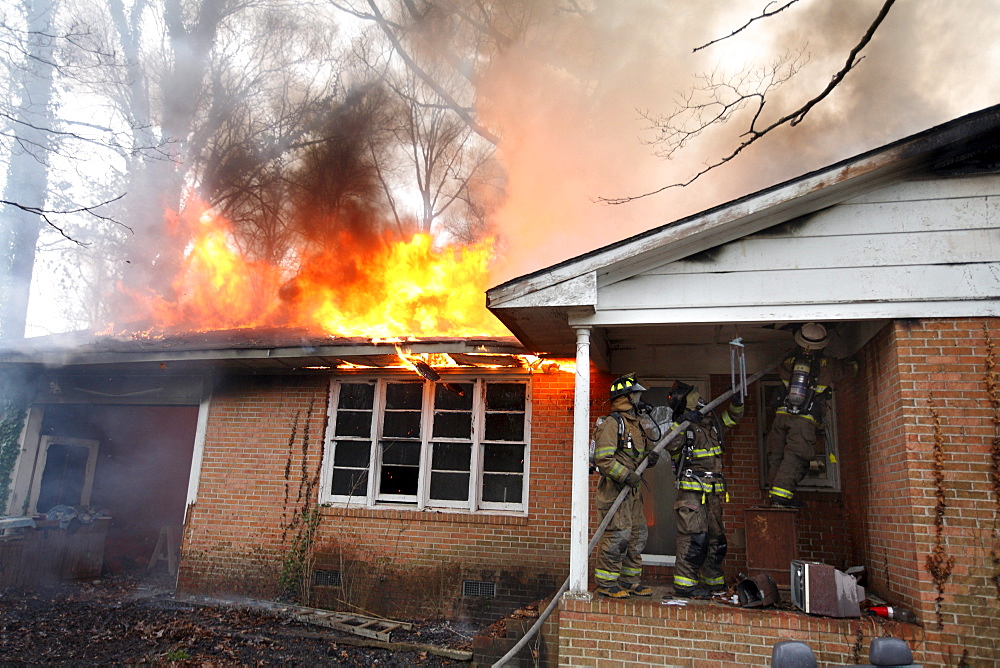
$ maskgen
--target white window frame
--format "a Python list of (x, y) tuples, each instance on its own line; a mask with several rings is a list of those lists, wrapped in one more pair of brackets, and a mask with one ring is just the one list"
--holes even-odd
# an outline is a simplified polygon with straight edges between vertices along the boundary
[[(530, 460), (532, 394), (530, 377), (522, 375), (464, 374), (443, 374), (440, 381), (418, 380), (396, 376), (338, 376), (331, 379), (323, 460), (320, 479), (319, 502), (332, 505), (407, 508), (417, 510), (465, 512), (498, 512), (506, 514), (526, 514), (528, 505)], [(469, 442), (463, 439), (433, 437), (435, 385), (442, 382), (469, 383), (473, 386), (469, 500), (431, 500), (430, 495), (432, 450), (434, 442)], [(379, 493), (381, 470), (380, 444), (384, 422), (387, 384), (408, 382), (423, 383), (421, 414), (420, 455), (416, 499)], [(367, 486), (358, 495), (336, 495), (331, 493), (334, 470), (335, 441), (346, 439), (335, 434), (341, 384), (373, 383), (374, 387), (371, 431), (368, 437), (349, 437), (345, 440), (367, 441), (369, 445)], [(524, 434), (522, 442), (484, 441), (486, 416), (485, 395), (486, 385), (491, 383), (515, 383), (525, 385)], [(483, 500), (484, 452), (486, 445), (495, 444), (521, 445), (524, 449), (521, 502), (489, 502)]]

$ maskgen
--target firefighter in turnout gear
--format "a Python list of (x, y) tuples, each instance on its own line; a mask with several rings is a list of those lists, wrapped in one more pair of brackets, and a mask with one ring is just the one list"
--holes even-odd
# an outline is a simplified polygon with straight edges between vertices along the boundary
[(770, 488), (769, 499), (774, 507), (800, 508), (805, 505), (794, 497), (797, 485), (806, 476), (811, 462), (816, 455), (817, 429), (821, 428), (826, 401), (832, 395), (832, 385), (840, 379), (857, 372), (857, 362), (843, 361), (824, 356), (823, 351), (828, 342), (826, 327), (818, 323), (807, 323), (795, 332), (794, 339), (798, 348), (784, 360), (779, 369), (784, 388), (784, 396), (765, 441)]
[(594, 463), (600, 475), (596, 493), (596, 503), (599, 514), (599, 522), (603, 520), (623, 488), (629, 488), (629, 493), (616, 512), (597, 546), (594, 576), (598, 594), (614, 598), (625, 598), (629, 596), (650, 596), (653, 590), (641, 584), (642, 564), (641, 554), (646, 545), (648, 529), (643, 511), (642, 479), (635, 471), (645, 456), (649, 458), (648, 468), (655, 464), (659, 454), (651, 452), (653, 442), (640, 425), (638, 411), (646, 407), (639, 399), (645, 388), (636, 381), (632, 373), (618, 378), (611, 384), (610, 397), (612, 412), (596, 426), (594, 437)]
[(723, 432), (735, 427), (745, 411), (741, 394), (734, 394), (728, 408), (719, 416), (713, 412), (702, 414), (699, 409), (704, 406), (697, 388), (675, 380), (668, 396), (667, 404), (673, 412), (675, 428), (684, 422), (689, 423), (684, 432), (670, 442), (667, 447), (673, 461), (678, 492), (674, 507), (676, 519), (677, 537), (673, 587), (676, 596), (686, 598), (708, 598), (715, 592), (726, 590), (721, 564), (727, 552), (727, 542), (723, 520), (723, 499), (729, 500), (722, 471)]

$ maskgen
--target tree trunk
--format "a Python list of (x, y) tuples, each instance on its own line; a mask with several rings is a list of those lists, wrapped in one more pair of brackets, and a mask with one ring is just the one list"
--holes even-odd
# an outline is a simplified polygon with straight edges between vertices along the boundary
[[(20, 141), (15, 143), (9, 163), (9, 172), (3, 199), (26, 206), (44, 208), (47, 199), (48, 177), (47, 159), (53, 140), (47, 129), (51, 122), (49, 116), (53, 87), (54, 32), (52, 26), (58, 0), (22, 0), (27, 23), (27, 57), (21, 81), (15, 131)], [(36, 245), (43, 221), (39, 215), (7, 204), (0, 219), (0, 339), (24, 338)]]

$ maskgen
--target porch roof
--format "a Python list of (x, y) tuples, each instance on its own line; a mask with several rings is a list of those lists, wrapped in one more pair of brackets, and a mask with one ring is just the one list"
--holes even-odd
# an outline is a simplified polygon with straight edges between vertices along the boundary
[[(713, 327), (717, 323), (742, 323), (764, 334), (785, 322), (815, 320), (875, 320), (881, 318), (972, 314), (969, 304), (978, 299), (994, 310), (996, 299), (980, 294), (925, 295), (907, 293), (900, 296), (864, 295), (857, 298), (809, 302), (809, 297), (793, 294), (801, 285), (778, 285), (775, 291), (742, 305), (722, 302), (708, 305), (692, 302), (678, 305), (663, 301), (665, 281), (641, 283), (631, 279), (696, 255), (705, 273), (723, 274), (730, 271), (726, 258), (713, 257), (714, 249), (784, 223), (796, 220), (918, 174), (932, 178), (998, 172), (1000, 149), (1000, 104), (963, 117), (774, 186), (653, 229), (491, 288), (487, 293), (487, 306), (527, 348), (563, 355), (572, 354), (576, 339), (572, 325), (602, 328), (621, 327), (637, 330), (665, 324), (697, 329), (702, 341), (711, 340)], [(631, 284), (653, 286), (634, 302), (614, 309), (609, 304), (635, 292)], [(980, 267), (995, 266), (994, 258), (985, 258)], [(893, 309), (876, 306), (891, 301)], [(743, 286), (745, 293), (755, 288)]]

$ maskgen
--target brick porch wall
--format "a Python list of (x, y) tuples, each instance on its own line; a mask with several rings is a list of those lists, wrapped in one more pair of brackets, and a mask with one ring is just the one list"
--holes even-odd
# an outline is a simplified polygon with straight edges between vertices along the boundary
[[(661, 604), (657, 601), (629, 599), (624, 601), (596, 598), (591, 601), (565, 600), (560, 608), (559, 666), (621, 666), (644, 665), (724, 668), (769, 667), (773, 644), (779, 640), (804, 640), (813, 650), (820, 665), (866, 663), (872, 637), (888, 636), (901, 637), (914, 649), (923, 646), (923, 629), (916, 625), (885, 621), (816, 617), (792, 611), (744, 609), (700, 601), (691, 602), (683, 607)], [(915, 662), (929, 664), (919, 651), (914, 651)]]

